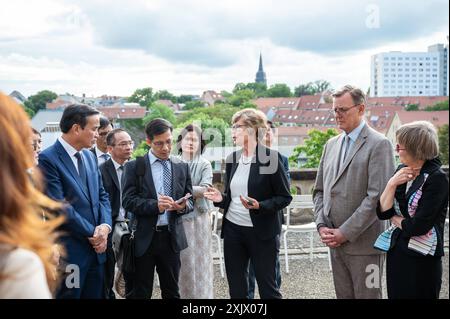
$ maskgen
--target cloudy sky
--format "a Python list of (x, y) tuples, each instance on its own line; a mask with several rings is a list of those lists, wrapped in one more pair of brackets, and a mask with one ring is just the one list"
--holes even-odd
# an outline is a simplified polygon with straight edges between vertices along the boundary
[(254, 82), (260, 52), (262, 52), (268, 84), (287, 83), (292, 89), (300, 84), (319, 79), (329, 80), (334, 88), (349, 83), (368, 89), (370, 81), (370, 56), (376, 53), (390, 51), (426, 51), (428, 45), (447, 42), (449, 21), (448, 0), (314, 0), (238, 0), (216, 1), (194, 0), (0, 0), (0, 90), (9, 93), (15, 89), (27, 96), (48, 88), (58, 93), (84, 94), (88, 96), (109, 95), (129, 95), (137, 88), (152, 87), (156, 90), (166, 89), (175, 94), (200, 94), (207, 89), (231, 91), (236, 82)]

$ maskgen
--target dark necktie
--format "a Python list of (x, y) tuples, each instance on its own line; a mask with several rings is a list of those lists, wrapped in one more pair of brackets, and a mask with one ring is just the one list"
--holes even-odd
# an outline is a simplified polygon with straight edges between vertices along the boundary
[(75, 153), (75, 157), (77, 158), (78, 172), (83, 185), (85, 189), (86, 193), (88, 193), (87, 176), (86, 171), (82, 157), (81, 153), (80, 152), (76, 152), (78, 153)]
[(106, 161), (109, 160), (110, 156), (109, 154), (105, 153), (100, 156), (101, 157)]
[(158, 161), (160, 161), (163, 167), (163, 181), (164, 191), (164, 195), (168, 196), (172, 196), (172, 176), (170, 168), (170, 161), (168, 160), (164, 160), (158, 159)]

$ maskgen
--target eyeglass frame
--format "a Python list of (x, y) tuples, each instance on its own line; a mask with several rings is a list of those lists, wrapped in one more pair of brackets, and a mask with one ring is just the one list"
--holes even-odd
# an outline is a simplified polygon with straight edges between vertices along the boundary
[(406, 151), (406, 149), (404, 148), (400, 148), (400, 145), (398, 144), (396, 144), (395, 148), (394, 148), (397, 153), (399, 153), (399, 151)]
[(237, 124), (233, 125), (231, 127), (232, 130), (236, 130), (245, 128), (248, 126), (241, 124), (237, 125)]
[(347, 108), (340, 107), (338, 108), (332, 108), (333, 113), (336, 114), (344, 115), (345, 114), (351, 109), (358, 106), (362, 105), (360, 102), (359, 104), (355, 104)]
[(117, 146), (123, 148), (129, 145), (133, 148), (135, 144), (135, 142), (133, 141), (130, 141), (126, 142), (122, 142), (118, 144), (114, 144), (110, 145), (114, 147), (115, 146)]

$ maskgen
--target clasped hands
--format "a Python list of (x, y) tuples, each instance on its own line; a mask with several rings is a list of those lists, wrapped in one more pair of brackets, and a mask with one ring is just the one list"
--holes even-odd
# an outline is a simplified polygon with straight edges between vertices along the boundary
[(105, 225), (99, 225), (95, 228), (93, 236), (88, 238), (90, 243), (93, 247), (96, 253), (102, 253), (106, 251), (107, 245), (108, 235), (110, 231), (110, 229)]
[(335, 248), (340, 246), (347, 241), (347, 240), (340, 230), (341, 229), (335, 228), (321, 227), (319, 230), (319, 234), (323, 243), (327, 246), (331, 248)]

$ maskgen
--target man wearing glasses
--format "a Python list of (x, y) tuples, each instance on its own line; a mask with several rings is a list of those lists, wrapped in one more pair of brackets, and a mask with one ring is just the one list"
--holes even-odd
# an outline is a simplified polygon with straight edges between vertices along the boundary
[(347, 85), (333, 95), (333, 110), (338, 127), (343, 133), (329, 140), (325, 145), (318, 171), (313, 195), (317, 228), (322, 241), (331, 249), (331, 258), (336, 297), (340, 299), (381, 299), (381, 278), (383, 262), (381, 251), (375, 250), (373, 245), (377, 237), (384, 229), (385, 225), (377, 219), (376, 210), (377, 202), (394, 170), (393, 148), (388, 139), (368, 126), (363, 119), (365, 110), (365, 95), (360, 89)]
[[(112, 229), (114, 230), (117, 221), (121, 221), (131, 216), (126, 216), (124, 208), (122, 206), (122, 198), (124, 170), (124, 165), (131, 157), (133, 151), (134, 143), (128, 133), (122, 129), (118, 128), (109, 132), (105, 139), (106, 141), (108, 154), (111, 154), (111, 158), (99, 166), (99, 169), (101, 173), (104, 187), (109, 196), (111, 206), (112, 218)], [(115, 299), (115, 295), (112, 289), (114, 281), (115, 267), (116, 262), (112, 246), (112, 231), (108, 238), (108, 243), (106, 252), (107, 258), (105, 265), (105, 290), (106, 298), (111, 299)], [(130, 292), (130, 280), (128, 280), (128, 274), (124, 274), (126, 285), (126, 290)]]
[(111, 156), (108, 152), (107, 144), (106, 142), (106, 138), (109, 132), (113, 131), (113, 126), (109, 119), (101, 115), (100, 120), (100, 126), (98, 130), (98, 137), (95, 146), (91, 150), (94, 154), (97, 160), (98, 167), (111, 158)]
[[(159, 277), (162, 299), (180, 298), (178, 282), (181, 264), (179, 252), (187, 247), (187, 241), (181, 216), (193, 210), (193, 198), (188, 196), (193, 193), (191, 178), (188, 164), (170, 155), (173, 141), (172, 134), (172, 125), (166, 120), (158, 118), (147, 123), (145, 131), (150, 151), (142, 158), (138, 158), (126, 164), (122, 206), (128, 211), (132, 212), (137, 222), (135, 234), (135, 272), (133, 276), (133, 288), (130, 298), (143, 299), (151, 299), (152, 293), (155, 266)], [(141, 163), (145, 168), (145, 172), (141, 187), (138, 174)]]

